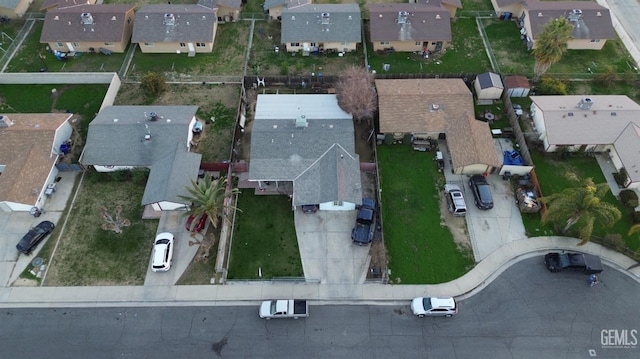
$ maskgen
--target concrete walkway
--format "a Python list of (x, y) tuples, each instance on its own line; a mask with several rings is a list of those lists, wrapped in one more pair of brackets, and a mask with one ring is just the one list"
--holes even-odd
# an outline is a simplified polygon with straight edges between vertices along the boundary
[(375, 303), (394, 304), (405, 303), (414, 297), (429, 295), (451, 295), (463, 299), (476, 294), (497, 277), (512, 264), (524, 259), (540, 255), (542, 265), (542, 254), (548, 250), (575, 249), (600, 256), (604, 263), (615, 269), (626, 273), (640, 283), (640, 267), (631, 268), (636, 262), (619, 253), (596, 244), (590, 243), (576, 249), (577, 239), (562, 237), (537, 237), (508, 243), (489, 255), (472, 270), (462, 277), (450, 282), (434, 285), (404, 285), (360, 284), (353, 285), (282, 282), (252, 282), (230, 283), (226, 285), (192, 286), (131, 286), (89, 287), (16, 287), (0, 288), (0, 307), (102, 307), (125, 306), (159, 306), (220, 305), (255, 305), (258, 300), (277, 298), (295, 298), (306, 299), (321, 304), (356, 303), (360, 304)]

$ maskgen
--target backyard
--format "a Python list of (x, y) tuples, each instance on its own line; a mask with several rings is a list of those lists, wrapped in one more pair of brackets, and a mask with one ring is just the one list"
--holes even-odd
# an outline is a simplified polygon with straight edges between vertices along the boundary
[(441, 223), (440, 205), (433, 205), (440, 202), (440, 190), (444, 185), (444, 176), (438, 172), (431, 153), (415, 151), (409, 145), (382, 145), (377, 148), (380, 177), (383, 224), (385, 243), (389, 255), (390, 281), (399, 284), (432, 284), (446, 282), (460, 277), (474, 266), (473, 256), (470, 248), (457, 244), (449, 228)]
[(241, 210), (236, 215), (228, 273), (228, 279), (270, 279), (280, 277), (304, 277), (297, 240), (290, 199), (286, 196), (278, 195), (255, 195), (251, 189), (244, 189), (238, 197), (237, 207)]

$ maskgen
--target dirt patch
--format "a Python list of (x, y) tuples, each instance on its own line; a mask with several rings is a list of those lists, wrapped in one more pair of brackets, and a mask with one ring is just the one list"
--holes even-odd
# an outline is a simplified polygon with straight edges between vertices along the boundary
[(448, 210), (448, 205), (445, 197), (444, 192), (440, 192), (439, 197), (440, 202), (441, 224), (448, 227), (458, 247), (462, 249), (469, 250), (472, 248), (470, 238), (467, 230), (465, 218), (463, 217), (457, 217), (450, 214)]
[(37, 287), (38, 285), (38, 281), (33, 279), (22, 278), (18, 278), (12, 285), (14, 287)]

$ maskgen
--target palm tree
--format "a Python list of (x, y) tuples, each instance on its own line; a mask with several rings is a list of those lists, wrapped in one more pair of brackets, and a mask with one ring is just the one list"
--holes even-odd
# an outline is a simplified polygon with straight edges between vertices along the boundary
[(542, 217), (542, 223), (566, 221), (562, 234), (566, 233), (573, 225), (580, 222), (579, 237), (582, 241), (578, 245), (584, 245), (590, 240), (594, 225), (597, 222), (605, 227), (609, 227), (616, 223), (621, 217), (621, 213), (613, 204), (601, 201), (609, 190), (608, 183), (594, 184), (592, 177), (579, 182), (574, 174), (570, 176), (574, 181), (580, 183), (576, 187), (568, 188), (561, 192), (540, 198), (541, 201), (547, 205), (547, 210)]
[(533, 54), (535, 58), (534, 75), (533, 82), (537, 82), (542, 75), (549, 69), (551, 65), (558, 62), (567, 48), (567, 43), (571, 36), (573, 30), (573, 26), (564, 16), (556, 19), (551, 19), (548, 23), (544, 25), (542, 32), (538, 36), (536, 46), (533, 50)]
[[(231, 197), (241, 192), (236, 188), (226, 191), (227, 184), (227, 180), (224, 176), (214, 180), (210, 175), (204, 176), (206, 177), (198, 182), (191, 180), (191, 186), (186, 186), (186, 190), (190, 193), (190, 196), (181, 195), (177, 197), (193, 204), (185, 214), (185, 216), (192, 215), (198, 217), (206, 214), (214, 228), (217, 228), (219, 220), (222, 216), (226, 199)], [(235, 206), (229, 205), (229, 208), (235, 210)]]

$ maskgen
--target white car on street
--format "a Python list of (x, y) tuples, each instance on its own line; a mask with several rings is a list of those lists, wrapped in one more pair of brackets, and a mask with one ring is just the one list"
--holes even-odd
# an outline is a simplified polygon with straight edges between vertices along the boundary
[(420, 297), (413, 299), (411, 306), (413, 314), (419, 317), (432, 316), (441, 316), (450, 317), (457, 314), (457, 305), (455, 299), (451, 297)]
[(174, 246), (174, 234), (167, 232), (163, 232), (156, 235), (154, 242), (152, 254), (152, 271), (157, 272), (164, 272), (169, 270), (171, 266), (172, 259)]

